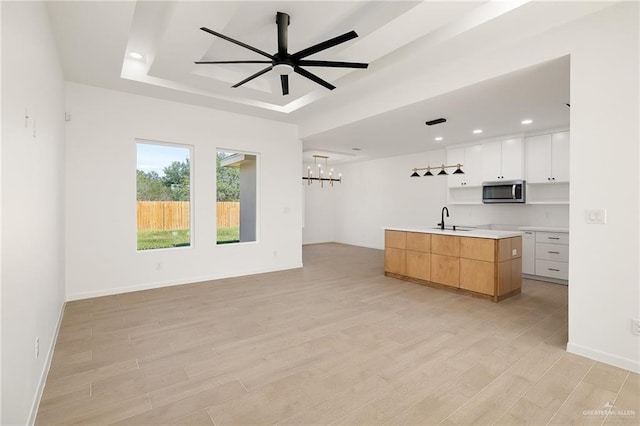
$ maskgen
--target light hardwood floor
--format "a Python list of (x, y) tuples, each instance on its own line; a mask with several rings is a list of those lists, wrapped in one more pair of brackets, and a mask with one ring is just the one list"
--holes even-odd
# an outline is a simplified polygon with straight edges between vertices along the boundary
[(304, 269), (185, 285), (67, 303), (36, 424), (188, 424), (219, 425), (432, 424), (638, 424), (640, 420), (639, 375), (565, 352), (567, 336), (567, 287), (525, 279), (522, 294), (497, 304), (383, 276), (383, 251), (333, 244), (304, 246)]

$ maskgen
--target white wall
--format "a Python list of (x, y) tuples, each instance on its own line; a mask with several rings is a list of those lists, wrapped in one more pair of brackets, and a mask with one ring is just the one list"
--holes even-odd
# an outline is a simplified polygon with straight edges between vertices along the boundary
[[(302, 160), (296, 126), (276, 122), (71, 83), (66, 83), (67, 109), (72, 115), (72, 121), (67, 124), (67, 206), (66, 287), (69, 300), (155, 287), (292, 268), (301, 267), (301, 193), (299, 187), (299, 165)], [(192, 227), (192, 247), (136, 252), (136, 138), (192, 145), (194, 220)], [(215, 158), (217, 148), (258, 154), (258, 212), (257, 242), (216, 246)], [(158, 263), (162, 264), (162, 270), (155, 269)]]
[(411, 168), (441, 164), (446, 153), (442, 150), (348, 164), (339, 167), (344, 176), (343, 183), (331, 191), (309, 188), (306, 192), (306, 213), (304, 235), (313, 235), (316, 242), (334, 241), (354, 245), (383, 249), (384, 243), (382, 228), (390, 226), (407, 227), (423, 227), (434, 226), (440, 222), (442, 207), (447, 206), (451, 216), (445, 219), (446, 223), (472, 226), (490, 224), (569, 227), (569, 205), (461, 205), (447, 203), (447, 178), (442, 176), (410, 178)]
[[(630, 319), (640, 317), (639, 262), (639, 197), (635, 188), (639, 184), (638, 119), (639, 3), (622, 2), (576, 21), (520, 39), (502, 38), (499, 44), (484, 43), (480, 52), (473, 42), (483, 42), (491, 32), (482, 30), (468, 33), (454, 41), (456, 58), (445, 58), (451, 46), (445, 45), (433, 55), (413, 54), (414, 66), (426, 68), (421, 81), (402, 81), (365, 96), (352, 97), (328, 114), (316, 118), (300, 127), (303, 135), (322, 131), (363, 118), (365, 112), (370, 116), (382, 112), (391, 105), (398, 107), (470, 84), (565, 55), (571, 55), (571, 165), (570, 224), (569, 351), (635, 371), (640, 371), (640, 339), (630, 333)], [(336, 240), (365, 246), (380, 247), (382, 239), (380, 227), (390, 215), (401, 212), (407, 226), (420, 221), (430, 223), (439, 218), (439, 206), (443, 205), (444, 197), (434, 188), (427, 197), (417, 182), (407, 185), (398, 183), (417, 162), (399, 158), (345, 167), (340, 219), (336, 226)], [(585, 209), (607, 208), (607, 225), (587, 225), (584, 221)], [(532, 220), (548, 215), (561, 223), (567, 215), (563, 210), (538, 207), (532, 211)], [(374, 193), (391, 193), (387, 186), (397, 184), (393, 199), (375, 199)], [(540, 22), (522, 15), (526, 25), (545, 22), (546, 16), (539, 14)], [(456, 212), (477, 214), (474, 207), (456, 208)], [(532, 3), (528, 7), (538, 10), (545, 5)], [(520, 38), (530, 29), (518, 28)], [(356, 184), (347, 197), (345, 190)], [(354, 224), (354, 216), (363, 221)], [(557, 7), (574, 7), (567, 3)]]
[[(580, 36), (572, 46), (571, 61), (571, 214), (569, 312), (569, 351), (587, 356), (640, 372), (640, 337), (632, 335), (630, 331), (631, 319), (640, 317), (640, 277), (638, 273), (640, 254), (638, 235), (639, 199), (634, 190), (640, 183), (638, 156), (639, 152), (639, 74), (640, 37), (639, 26), (639, 2), (630, 2), (611, 8), (576, 25), (565, 36)], [(584, 221), (585, 210), (604, 207), (607, 211), (607, 225), (588, 225)], [(606, 173), (609, 165), (619, 164), (613, 173)]]
[[(62, 73), (53, 41), (46, 9), (42, 2), (2, 2), (2, 164), (1, 281), (2, 305), (2, 411), (0, 424), (26, 424), (32, 421), (43, 386), (64, 300), (64, 89)], [(34, 346), (36, 337), (40, 338), (40, 355), (36, 359)], [(25, 128), (25, 107), (30, 117)], [(32, 136), (36, 124), (36, 138)]]
[[(339, 213), (336, 209), (336, 201), (340, 193), (343, 191), (344, 183), (334, 183), (333, 187), (325, 183), (323, 188), (318, 181), (313, 181), (309, 186), (309, 181), (300, 179), (302, 190), (304, 207), (303, 212), (304, 217), (303, 224), (303, 244), (310, 244), (330, 242), (336, 241), (335, 236), (335, 224), (341, 220)], [(312, 163), (305, 163), (303, 165), (300, 177), (307, 176), (307, 167), (311, 167), (313, 172), (317, 175), (317, 167)], [(336, 167), (336, 173), (342, 172), (342, 165), (331, 165), (331, 167)]]

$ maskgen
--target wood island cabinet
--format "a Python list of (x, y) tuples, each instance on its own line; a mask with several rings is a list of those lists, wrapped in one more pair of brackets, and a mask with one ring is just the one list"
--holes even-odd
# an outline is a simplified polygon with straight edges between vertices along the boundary
[(522, 237), (494, 238), (469, 237), (415, 232), (385, 230), (385, 275), (430, 286), (448, 289), (490, 299), (496, 302), (519, 293), (521, 289), (522, 259)]
[(418, 233), (412, 232), (407, 232), (406, 241), (406, 276), (413, 277), (427, 281), (431, 280), (431, 270), (430, 266), (431, 260), (431, 234)]
[(385, 271), (395, 274), (406, 275), (406, 232), (385, 230)]

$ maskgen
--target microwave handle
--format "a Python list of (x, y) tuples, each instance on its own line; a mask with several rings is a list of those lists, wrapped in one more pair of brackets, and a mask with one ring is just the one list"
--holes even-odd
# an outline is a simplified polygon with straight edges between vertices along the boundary
[(512, 187), (512, 199), (516, 200), (516, 184), (513, 184)]

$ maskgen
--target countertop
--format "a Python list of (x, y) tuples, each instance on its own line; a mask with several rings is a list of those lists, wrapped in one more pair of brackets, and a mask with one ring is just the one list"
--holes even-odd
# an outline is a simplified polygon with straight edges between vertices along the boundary
[(526, 226), (518, 228), (522, 231), (546, 232), (568, 233), (569, 233), (569, 228), (544, 227), (532, 226)]
[(386, 230), (411, 232), (444, 235), (468, 237), (476, 238), (495, 239), (511, 238), (512, 237), (522, 236), (522, 232), (518, 231), (505, 231), (501, 230), (479, 229), (457, 230), (456, 231), (435, 229), (427, 227), (423, 228), (399, 228), (387, 227)]

